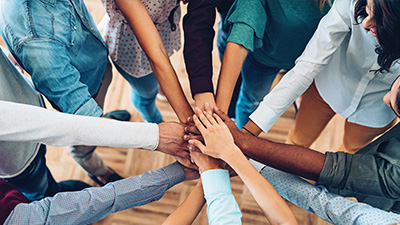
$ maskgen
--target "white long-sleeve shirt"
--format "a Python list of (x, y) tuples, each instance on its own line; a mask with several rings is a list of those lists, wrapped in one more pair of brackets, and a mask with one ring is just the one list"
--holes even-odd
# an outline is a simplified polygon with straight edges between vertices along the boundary
[[(149, 123), (139, 123), (123, 122), (107, 119), (66, 114), (45, 109), (40, 107), (4, 101), (0, 101), (0, 110), (2, 117), (0, 120), (0, 144), (2, 141), (15, 142), (21, 142), (42, 143), (48, 145), (60, 146), (73, 145), (102, 146), (128, 148), (140, 148), (153, 150), (158, 146), (159, 136), (158, 125)], [(26, 151), (30, 151), (33, 149), (15, 149), (18, 153), (23, 155)], [(25, 160), (20, 162), (11, 160), (12, 163), (21, 163), (25, 164)], [(26, 165), (17, 166), (24, 168)], [(0, 166), (0, 172), (3, 172), (1, 168)], [(0, 176), (6, 175), (1, 173)]]
[(350, 122), (371, 127), (383, 127), (390, 123), (395, 117), (394, 113), (382, 101), (383, 96), (389, 91), (392, 83), (400, 72), (400, 67), (398, 63), (394, 63), (389, 73), (375, 73), (371, 70), (376, 70), (380, 68), (377, 62), (377, 55), (374, 50), (378, 44), (377, 40), (360, 25), (354, 18), (354, 12), (355, 0), (335, 0), (331, 9), (321, 21), (315, 33), (311, 39), (302, 55), (297, 59), (295, 67), (287, 73), (270, 94), (266, 95), (255, 112), (250, 117), (263, 131), (267, 132), (282, 114), (310, 85), (314, 79), (318, 90), (321, 96), (330, 106), (334, 111)]

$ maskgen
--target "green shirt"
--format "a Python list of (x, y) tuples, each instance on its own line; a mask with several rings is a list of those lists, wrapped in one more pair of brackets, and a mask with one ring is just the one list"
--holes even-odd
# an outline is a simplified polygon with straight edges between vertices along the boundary
[(227, 41), (239, 44), (243, 46), (250, 51), (254, 58), (264, 65), (277, 68), (289, 69), (293, 67), (295, 63), (295, 59), (300, 56), (309, 40), (312, 36), (321, 18), (326, 14), (330, 7), (330, 5), (326, 3), (323, 11), (321, 11), (315, 0), (236, 0), (229, 12), (226, 20), (232, 25), (229, 36)]
[(355, 197), (360, 201), (385, 210), (390, 210), (400, 212), (400, 125), (399, 123), (383, 135), (354, 154), (350, 154), (342, 152), (327, 152), (324, 166), (319, 176), (317, 183), (328, 187), (329, 191), (337, 193), (344, 196)]

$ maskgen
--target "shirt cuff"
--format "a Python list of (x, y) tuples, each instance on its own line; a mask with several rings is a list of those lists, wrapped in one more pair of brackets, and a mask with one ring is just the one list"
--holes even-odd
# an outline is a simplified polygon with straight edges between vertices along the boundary
[(254, 51), (255, 49), (260, 48), (262, 47), (263, 43), (262, 39), (258, 38), (255, 34), (255, 33), (254, 29), (246, 24), (242, 23), (234, 23), (232, 27), (229, 36), (227, 40), (227, 42), (232, 42), (241, 45), (250, 51)]
[(232, 192), (231, 187), (230, 179), (228, 171), (223, 169), (214, 169), (212, 170), (208, 170), (202, 173), (201, 177), (204, 193), (206, 199), (213, 195), (217, 193), (226, 193), (230, 194)]
[(90, 98), (90, 99), (76, 110), (74, 114), (76, 115), (91, 116), (95, 117), (99, 117), (103, 115), (103, 110), (101, 109), (93, 98)]
[(266, 105), (261, 102), (256, 110), (251, 114), (249, 118), (261, 129), (265, 132), (268, 132), (273, 125), (278, 119), (281, 116), (277, 114), (271, 109)]
[(345, 159), (341, 157), (344, 153), (340, 152), (332, 153), (334, 152), (327, 152), (325, 153), (326, 157), (322, 171), (320, 173), (317, 183), (319, 185), (332, 186), (336, 186), (341, 182), (345, 172), (344, 169), (340, 168), (340, 164), (339, 163), (340, 161), (344, 161)]
[(182, 182), (185, 180), (185, 174), (182, 168), (178, 162), (176, 162), (169, 165), (162, 168), (161, 168), (165, 173), (168, 177), (169, 181), (169, 187), (167, 188), (173, 187), (173, 186)]

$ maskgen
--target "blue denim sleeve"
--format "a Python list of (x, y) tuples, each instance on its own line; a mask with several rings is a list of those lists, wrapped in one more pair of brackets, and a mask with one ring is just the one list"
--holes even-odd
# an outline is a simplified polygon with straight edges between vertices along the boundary
[(67, 52), (64, 46), (54, 40), (46, 39), (36, 39), (24, 42), (16, 54), (23, 64), (25, 69), (31, 76), (36, 89), (40, 92), (47, 98), (59, 107), (64, 113), (92, 116), (101, 116), (103, 113), (102, 109), (99, 107), (90, 94), (88, 86), (80, 81), (80, 73), (74, 65), (72, 64)]
[(217, 224), (217, 225), (232, 224), (241, 224), (241, 219), (242, 215), (239, 208), (237, 203), (233, 195), (231, 190), (230, 179), (229, 174), (227, 170), (217, 169), (212, 170), (208, 170), (202, 173), (201, 176), (205, 198), (208, 206), (207, 211), (208, 220), (210, 225)]
[(265, 166), (260, 172), (274, 187), (282, 197), (302, 208), (321, 217), (324, 220), (334, 224), (341, 225), (353, 224), (364, 225), (375, 224), (379, 225), (394, 224), (400, 222), (400, 215), (375, 208), (367, 204), (359, 203), (329, 192), (322, 186), (315, 186), (296, 176)]
[[(332, 152), (327, 152), (324, 166), (321, 172), (317, 183), (332, 188), (370, 195), (377, 196), (382, 196), (389, 199), (400, 200), (400, 168), (398, 161), (386, 154), (385, 155), (377, 154), (350, 154), (342, 152), (330, 153)], [(398, 142), (394, 143), (389, 142), (385, 145), (387, 148), (391, 145), (397, 144), (393, 149), (398, 150)]]

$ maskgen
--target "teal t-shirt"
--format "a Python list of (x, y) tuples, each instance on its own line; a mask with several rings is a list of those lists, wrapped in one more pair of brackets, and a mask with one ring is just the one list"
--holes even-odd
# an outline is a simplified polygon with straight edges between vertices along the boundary
[(231, 30), (227, 41), (236, 43), (241, 45), (248, 49), (256, 60), (267, 66), (285, 69), (293, 68), (296, 58), (300, 56), (316, 29), (320, 20), (330, 9), (330, 5), (326, 3), (324, 9), (321, 11), (315, 0), (236, 0), (229, 12), (227, 18), (227, 22), (231, 24)]

